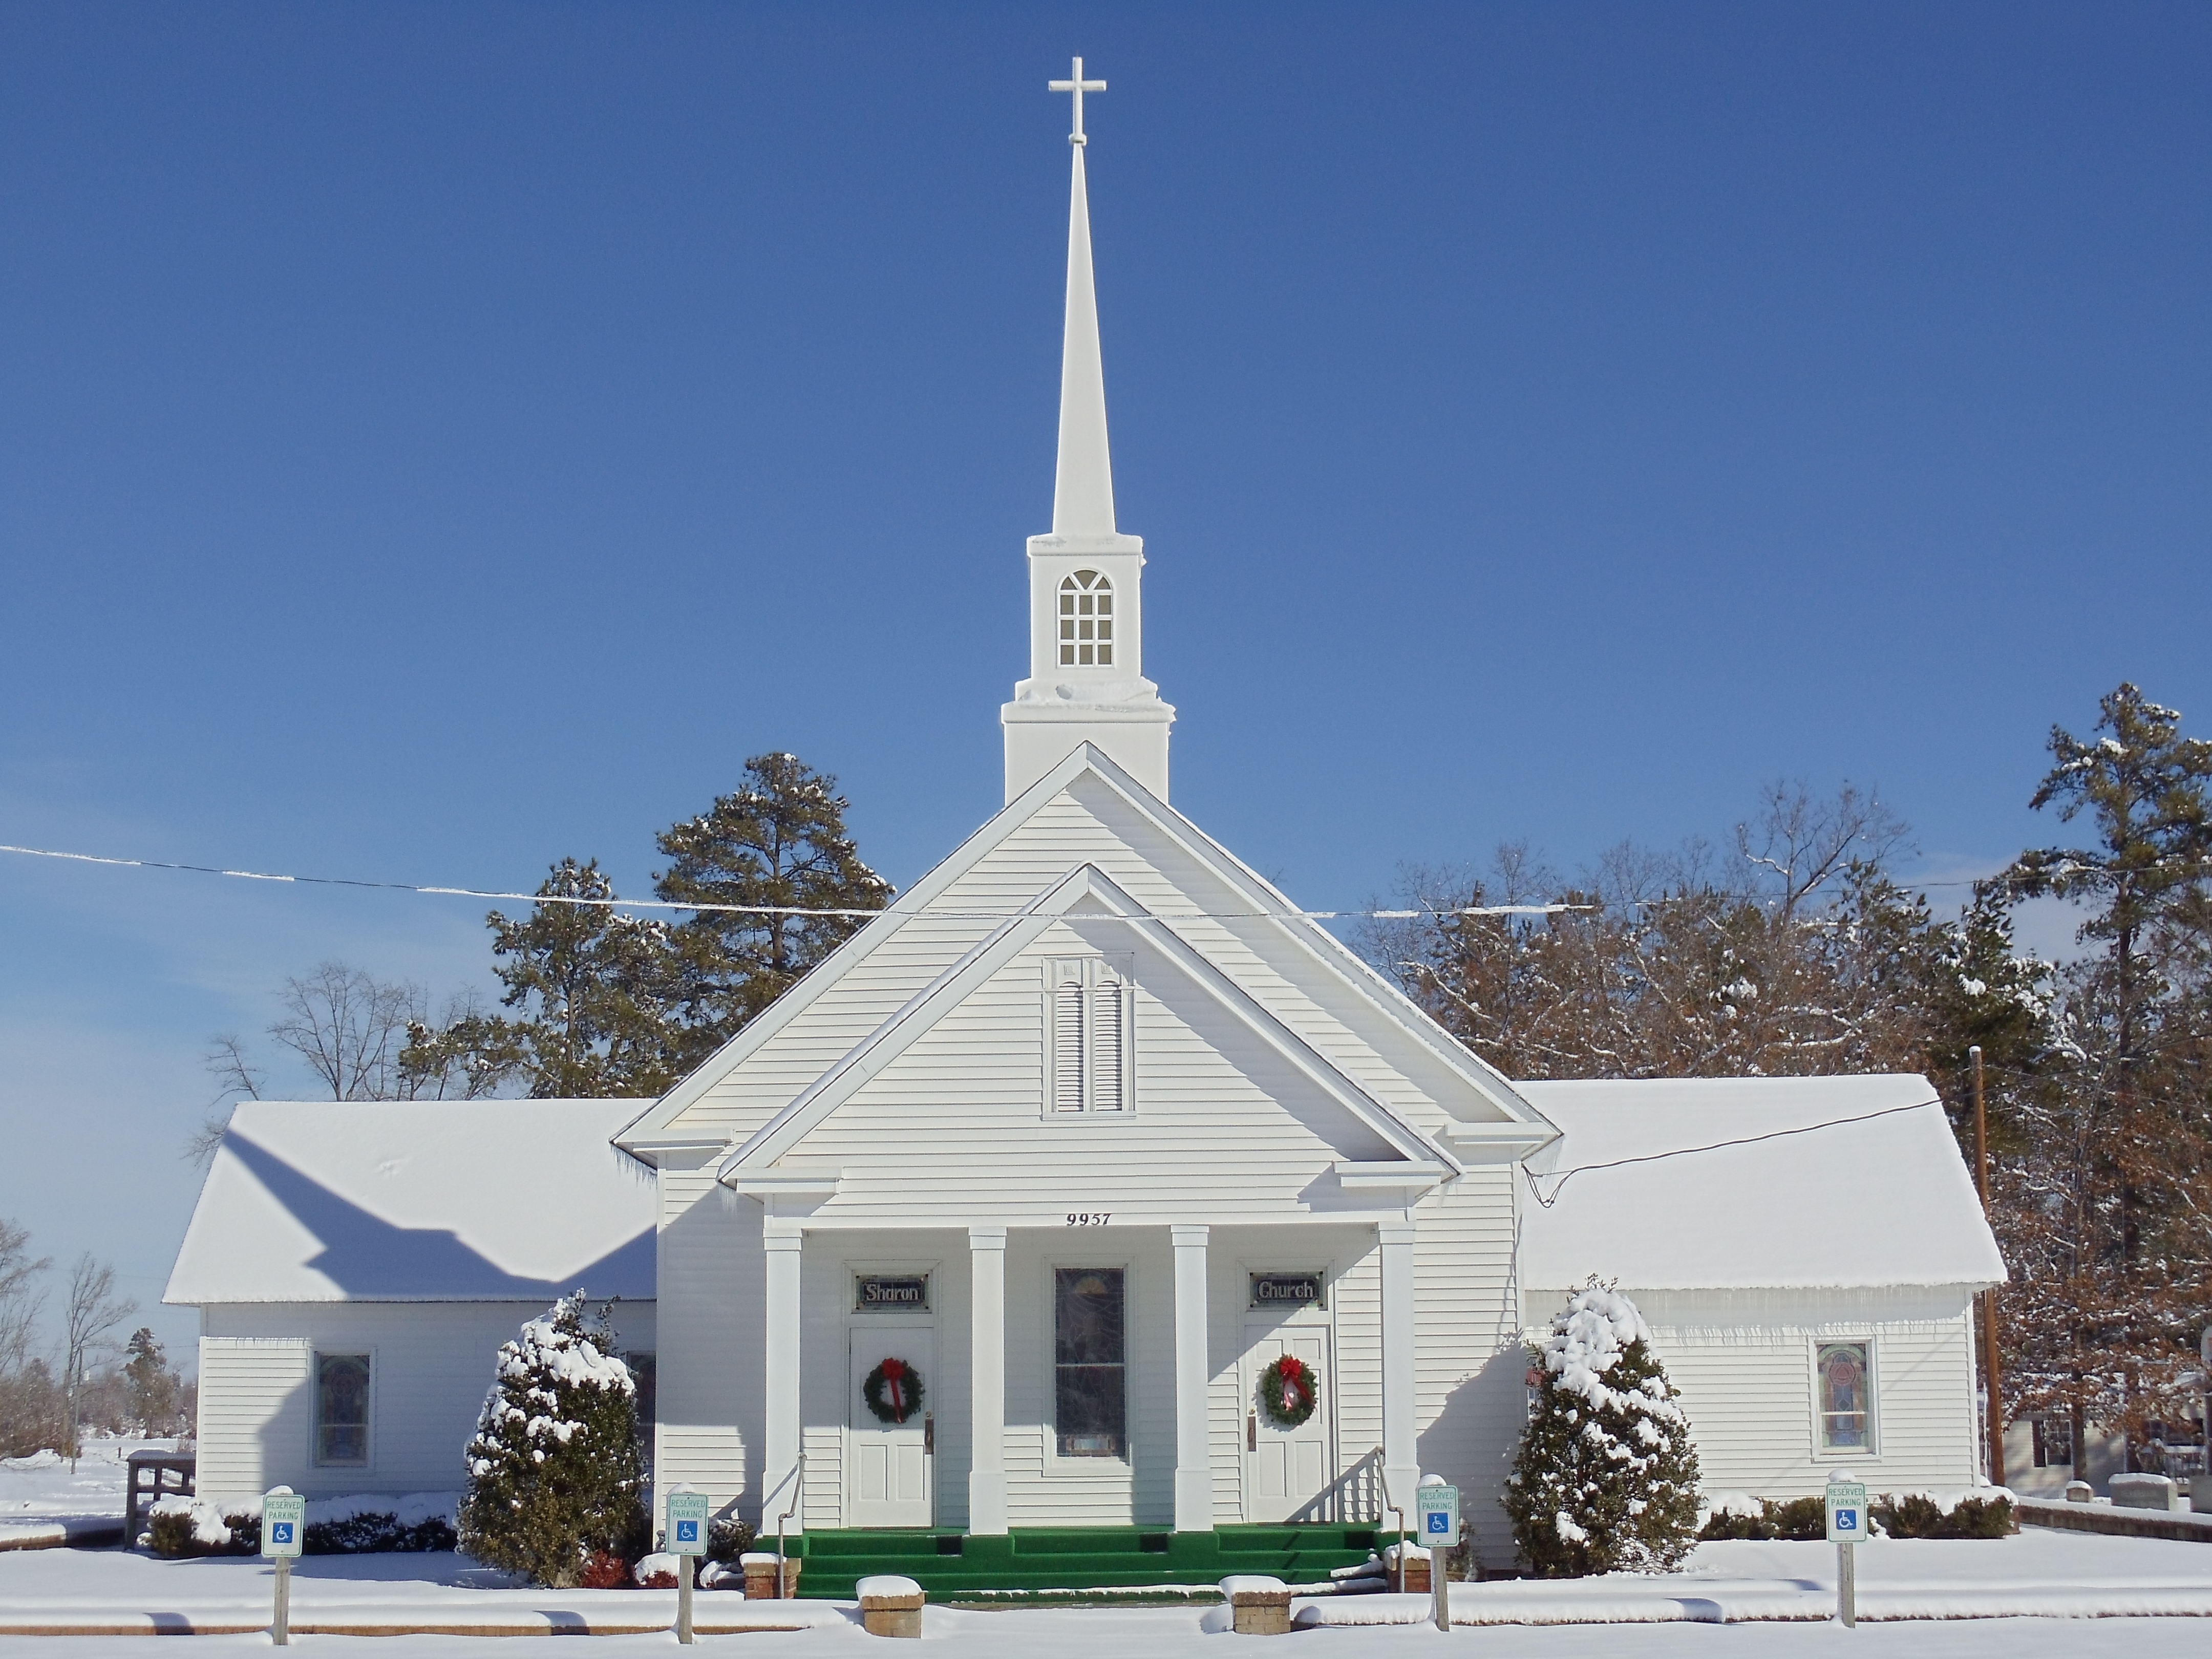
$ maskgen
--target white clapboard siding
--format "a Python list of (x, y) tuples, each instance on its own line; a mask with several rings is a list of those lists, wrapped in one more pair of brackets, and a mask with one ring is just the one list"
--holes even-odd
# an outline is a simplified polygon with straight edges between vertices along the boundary
[[(995, 916), (1017, 910), (1080, 866), (1097, 866), (1140, 903), (1170, 916), (1176, 933), (1372, 1095), (1432, 1130), (1446, 1120), (1438, 1098), (1468, 1103), (1467, 1082), (1446, 1055), (1449, 1042), (1424, 1039), (1407, 1028), (1421, 1018), (1334, 943), (1307, 929), (1247, 915), (1256, 903), (1097, 777), (1085, 775), (1003, 836), (932, 901), (932, 909), (872, 927), (823, 971), (828, 977), (800, 1013), (776, 1029), (711, 1085), (665, 1131), (740, 1137), (757, 1128), (991, 931)], [(1085, 927), (1085, 949), (1122, 951), (1137, 928), (1097, 919)]]
[[(203, 1310), (200, 1489), (213, 1496), (247, 1496), (281, 1482), (310, 1496), (459, 1490), (465, 1484), (464, 1451), (495, 1376), (498, 1348), (546, 1309), (538, 1303), (214, 1304)], [(370, 1456), (366, 1465), (318, 1467), (313, 1462), (312, 1356), (318, 1352), (371, 1355)], [(626, 1352), (652, 1352), (656, 1339), (653, 1304), (633, 1302), (616, 1308), (617, 1339)]]
[[(1136, 955), (1133, 1109), (1119, 1115), (1044, 1112), (1042, 962), (1072, 947), (1054, 928), (914, 1042), (796, 1145), (791, 1160), (841, 1168), (841, 1190), (820, 1212), (827, 1222), (989, 1214), (1040, 1226), (1072, 1210), (1120, 1212), (1131, 1221), (1279, 1215), (1304, 1199), (1337, 1159), (1390, 1157), (1389, 1145), (1170, 966), (1141, 948)], [(1237, 1180), (1224, 1183), (1219, 1171), (1234, 1167)]]
[(1417, 1414), (1420, 1467), (1462, 1487), (1462, 1514), (1484, 1559), (1510, 1559), (1510, 1535), (1499, 1503), (1524, 1414), (1525, 1352), (1517, 1289), (1511, 1281), (1516, 1173), (1512, 1166), (1485, 1166), (1468, 1172), (1450, 1192), (1424, 1201), (1418, 1208), (1413, 1282), (1419, 1340)]
[(731, 1509), (757, 1522), (761, 1504), (756, 1462), (747, 1454), (760, 1435), (764, 1276), (760, 1206), (720, 1187), (708, 1168), (663, 1169), (657, 1269), (665, 1338), (659, 1357), (656, 1480), (663, 1487), (686, 1481), (708, 1494), (714, 1514)]
[[(1968, 1291), (1925, 1287), (1859, 1291), (1815, 1290), (1745, 1292), (1637, 1291), (1624, 1281), (1652, 1328), (1653, 1339), (1691, 1420), (1705, 1490), (1781, 1498), (1814, 1492), (1838, 1464), (1877, 1491), (1955, 1489), (1973, 1484), (1978, 1470)], [(1821, 1340), (1863, 1340), (1874, 1344), (1875, 1449), (1825, 1454), (1817, 1450), (1813, 1352)], [(1530, 1313), (1564, 1305), (1566, 1291), (1531, 1292)]]

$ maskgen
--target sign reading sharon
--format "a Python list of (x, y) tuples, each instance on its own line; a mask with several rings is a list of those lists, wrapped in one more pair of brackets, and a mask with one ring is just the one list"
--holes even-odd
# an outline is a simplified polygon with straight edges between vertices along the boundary
[(1249, 1275), (1251, 1309), (1293, 1309), (1304, 1306), (1323, 1307), (1324, 1276), (1321, 1272), (1302, 1273), (1255, 1273)]
[(854, 1274), (854, 1309), (860, 1312), (930, 1312), (929, 1273), (911, 1274), (875, 1274), (858, 1273)]

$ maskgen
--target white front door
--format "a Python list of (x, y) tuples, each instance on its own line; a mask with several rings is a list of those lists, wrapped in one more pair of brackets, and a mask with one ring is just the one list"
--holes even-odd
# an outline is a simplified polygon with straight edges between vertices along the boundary
[[(1244, 1466), (1244, 1512), (1248, 1523), (1335, 1520), (1332, 1406), (1338, 1379), (1333, 1375), (1327, 1326), (1285, 1324), (1277, 1320), (1248, 1325), (1243, 1371), (1246, 1408)], [(1310, 1416), (1296, 1427), (1287, 1427), (1270, 1417), (1261, 1391), (1262, 1373), (1286, 1352), (1304, 1363), (1318, 1378), (1318, 1401)]]
[[(851, 1327), (845, 1517), (847, 1526), (886, 1528), (927, 1527), (933, 1524), (933, 1422), (939, 1386), (933, 1326), (863, 1318)], [(918, 1373), (922, 1390), (919, 1405), (901, 1423), (884, 1422), (870, 1408), (866, 1394), (866, 1379), (888, 1359)], [(891, 1403), (892, 1388), (885, 1386), (886, 1404)]]

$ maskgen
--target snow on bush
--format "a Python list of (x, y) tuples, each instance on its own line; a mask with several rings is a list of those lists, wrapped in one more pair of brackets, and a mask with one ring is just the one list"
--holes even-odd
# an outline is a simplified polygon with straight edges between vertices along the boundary
[(1593, 1278), (1553, 1320), (1551, 1334), (1533, 1353), (1528, 1381), (1535, 1398), (1504, 1498), (1521, 1553), (1533, 1571), (1542, 1577), (1571, 1577), (1616, 1570), (1660, 1571), (1673, 1567), (1694, 1545), (1698, 1527), (1698, 1463), (1688, 1421), (1650, 1343), (1650, 1332), (1632, 1300)]
[(649, 1524), (645, 1508), (633, 1378), (614, 1352), (605, 1316), (586, 1325), (583, 1292), (562, 1299), (500, 1350), (495, 1379), (465, 1453), (468, 1486), (459, 1515), (459, 1547), (477, 1559), (558, 1589), (627, 1575), (629, 1562), (644, 1554)]
[[(302, 1543), (306, 1554), (447, 1552), (456, 1547), (454, 1516), (459, 1494), (453, 1492), (403, 1494), (357, 1494), (308, 1500)], [(148, 1529), (137, 1541), (157, 1554), (172, 1557), (258, 1553), (262, 1499), (258, 1497), (218, 1502), (199, 1497), (170, 1496), (158, 1500), (150, 1510)]]

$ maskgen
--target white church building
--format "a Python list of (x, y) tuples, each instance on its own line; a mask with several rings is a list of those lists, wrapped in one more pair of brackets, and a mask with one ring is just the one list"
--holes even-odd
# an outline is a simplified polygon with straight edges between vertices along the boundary
[[(559, 1288), (616, 1294), (624, 1346), (652, 1361), (655, 1480), (690, 1483), (805, 1556), (818, 1585), (878, 1533), (988, 1579), (1034, 1555), (1075, 1568), (1080, 1550), (1141, 1553), (1166, 1577), (1207, 1579), (1265, 1551), (1358, 1549), (1429, 1472), (1460, 1484), (1480, 1559), (1504, 1569), (1514, 1553), (1498, 1498), (1526, 1410), (1527, 1339), (1593, 1273), (1638, 1299), (1689, 1413), (1709, 1489), (1779, 1497), (1811, 1492), (1843, 1463), (1879, 1491), (1961, 1489), (1981, 1479), (1972, 1297), (2005, 1273), (1932, 1087), (1920, 1077), (1514, 1084), (1469, 1052), (1370, 965), (1170, 803), (1170, 708), (1144, 671), (1143, 542), (1115, 520), (1087, 208), (1079, 59), (1058, 456), (1051, 531), (1028, 541), (1029, 670), (1004, 708), (1005, 804), (969, 839), (659, 1101), (240, 1109), (193, 1220), (168, 1297), (202, 1308), (202, 1490), (401, 1491), (454, 1486), (495, 1345)], [(1311, 1412), (1271, 1412), (1265, 1375), (1287, 1354), (1304, 1367)], [(387, 1270), (336, 1264), (381, 1242), (398, 1253)]]

